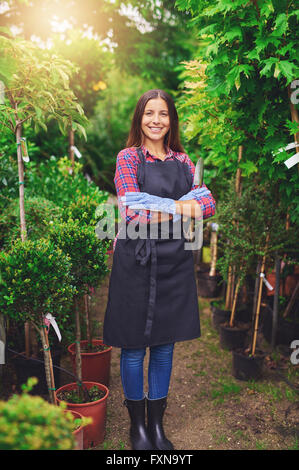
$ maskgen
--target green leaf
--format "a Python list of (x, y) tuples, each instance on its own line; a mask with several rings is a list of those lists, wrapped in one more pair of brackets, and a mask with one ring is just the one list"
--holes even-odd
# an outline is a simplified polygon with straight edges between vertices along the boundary
[(291, 82), (295, 78), (294, 73), (295, 68), (293, 64), (290, 62), (285, 60), (283, 61), (279, 61), (277, 65), (279, 70), (282, 74), (287, 80), (287, 84)]

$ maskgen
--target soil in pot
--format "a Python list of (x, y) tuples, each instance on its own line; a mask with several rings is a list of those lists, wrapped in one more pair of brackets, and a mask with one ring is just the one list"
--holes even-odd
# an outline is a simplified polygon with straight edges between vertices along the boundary
[(64, 401), (73, 404), (84, 403), (88, 403), (96, 401), (102, 399), (105, 395), (105, 390), (99, 389), (96, 385), (90, 388), (91, 389), (84, 388), (85, 394), (83, 394), (83, 400), (81, 399), (80, 401), (78, 394), (77, 389), (67, 389), (61, 390), (58, 394), (57, 392), (57, 397), (60, 401)]
[(220, 325), (220, 341), (221, 347), (225, 349), (232, 350), (243, 348), (245, 344), (250, 326), (249, 324), (241, 323), (237, 323), (231, 328), (228, 321)]
[(262, 351), (256, 350), (255, 355), (250, 357), (248, 350), (232, 350), (232, 372), (234, 377), (240, 380), (244, 380), (246, 381), (259, 379), (262, 375), (263, 371), (263, 367), (265, 355)]
[(86, 449), (92, 447), (94, 447), (103, 442), (105, 435), (106, 429), (107, 399), (109, 394), (109, 390), (105, 385), (93, 382), (83, 382), (83, 386), (92, 396), (93, 401), (82, 403), (74, 403), (68, 402), (65, 400), (77, 394), (78, 386), (76, 383), (69, 383), (59, 388), (55, 393), (56, 399), (58, 402), (65, 401), (67, 405), (67, 409), (79, 412), (81, 415), (92, 418), (92, 423), (84, 427), (84, 431), (83, 448)]
[(108, 350), (110, 347), (106, 345), (101, 343), (99, 344), (95, 344), (93, 343), (92, 345), (84, 344), (82, 344), (81, 352), (86, 353), (102, 352)]
[[(84, 340), (80, 342), (82, 369), (82, 381), (91, 381), (109, 386), (110, 378), (111, 356), (112, 347), (104, 344), (102, 340), (95, 340), (92, 341), (94, 351), (89, 351), (88, 345), (88, 341)], [(68, 350), (71, 356), (72, 364), (74, 373), (76, 373), (75, 356), (76, 358), (75, 346), (75, 342), (68, 347)]]

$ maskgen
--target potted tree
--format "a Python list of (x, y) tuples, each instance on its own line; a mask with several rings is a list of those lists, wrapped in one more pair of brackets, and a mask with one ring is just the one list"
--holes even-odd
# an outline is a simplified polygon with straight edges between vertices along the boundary
[[(230, 230), (230, 235), (229, 242), (225, 247), (223, 255), (219, 260), (218, 267), (224, 279), (227, 281), (230, 266), (234, 266), (234, 272), (236, 283), (233, 300), (232, 307), (229, 313), (229, 318), (223, 320), (223, 322), (219, 323), (220, 341), (221, 346), (228, 349), (234, 349), (243, 347), (245, 342), (250, 325), (237, 318), (237, 301), (241, 286), (243, 285), (245, 277), (249, 269), (252, 259), (252, 247), (250, 243), (243, 234), (247, 230), (240, 219), (238, 225), (234, 226), (234, 231)], [(223, 226), (223, 234), (226, 232)]]
[[(79, 69), (71, 62), (40, 48), (30, 41), (15, 37), (8, 28), (3, 28), (0, 37), (1, 58), (0, 79), (4, 87), (4, 105), (0, 107), (0, 121), (2, 126), (15, 137), (16, 142), (19, 185), (20, 237), (24, 241), (27, 237), (24, 179), (24, 163), (29, 161), (26, 138), (22, 136), (24, 124), (33, 124), (35, 131), (42, 129), (47, 130), (47, 124), (52, 118), (57, 122), (62, 133), (68, 132), (70, 120), (74, 130), (78, 130), (86, 138), (85, 127), (87, 120), (83, 110), (69, 85), (70, 76)], [(29, 357), (30, 343), (30, 324), (25, 322), (25, 331), (26, 339), (25, 352)]]
[(0, 307), (4, 315), (20, 323), (31, 322), (40, 338), (44, 358), (46, 379), (49, 392), (50, 402), (55, 403), (54, 391), (55, 385), (51, 352), (49, 347), (48, 330), (46, 323), (46, 318), (49, 313), (57, 319), (59, 325), (59, 318), (65, 318), (65, 311), (72, 301), (75, 291), (73, 284), (73, 279), (70, 272), (71, 267), (70, 258), (49, 240), (42, 238), (36, 241), (26, 240), (16, 240), (9, 251), (0, 251)]
[(260, 323), (260, 315), (262, 303), (262, 291), (263, 285), (268, 283), (265, 279), (265, 275), (267, 264), (272, 264), (275, 258), (287, 253), (292, 253), (297, 244), (295, 226), (285, 231), (285, 217), (284, 211), (280, 203), (277, 188), (269, 183), (261, 185), (257, 179), (254, 185), (248, 186), (248, 193), (249, 195), (246, 208), (244, 206), (244, 218), (248, 221), (248, 225), (247, 229), (250, 234), (251, 246), (251, 250), (254, 255), (254, 259), (258, 260), (257, 279), (253, 305), (254, 311), (252, 323), (251, 345), (247, 349), (246, 347), (232, 352), (233, 356), (233, 374), (238, 378), (247, 380), (253, 378), (258, 378), (261, 374), (264, 354), (258, 346), (258, 334)]
[[(92, 294), (95, 290), (90, 281), (88, 285), (90, 289), (83, 296), (79, 305), (83, 305), (82, 310), (86, 335), (86, 339), (80, 342), (81, 352), (82, 380), (99, 382), (109, 387), (111, 355), (112, 347), (105, 345), (101, 339), (94, 339), (92, 334), (89, 301)], [(63, 214), (63, 218), (66, 222), (70, 217), (74, 220), (78, 220), (81, 224), (89, 225), (95, 229), (96, 225), (103, 216), (99, 208), (104, 199), (103, 195), (94, 197), (82, 195), (65, 207)], [(69, 352), (74, 366), (75, 366), (76, 348), (76, 343), (72, 343), (68, 347)], [(99, 282), (107, 272), (105, 269), (100, 276)]]
[(263, 277), (265, 269), (265, 265), (269, 240), (269, 231), (266, 236), (266, 243), (262, 261), (261, 268), (258, 291), (257, 308), (254, 321), (251, 347), (244, 350), (241, 349), (236, 351), (232, 351), (233, 358), (232, 361), (232, 365), (233, 375), (240, 380), (246, 380), (257, 379), (261, 376), (264, 358), (265, 354), (260, 350), (256, 350), (258, 328), (263, 282)]
[(82, 368), (82, 356), (81, 349), (83, 345), (81, 339), (81, 332), (79, 302), (84, 295), (88, 293), (90, 285), (97, 286), (102, 278), (108, 271), (106, 264), (106, 251), (108, 243), (97, 238), (93, 227), (83, 224), (78, 220), (70, 219), (66, 222), (53, 224), (49, 232), (49, 239), (71, 258), (71, 271), (77, 292), (74, 298), (74, 307), (76, 330), (75, 355), (75, 371), (78, 381), (77, 383), (71, 383), (59, 388), (55, 394), (57, 401), (66, 401), (68, 409), (78, 411), (84, 416), (91, 416), (94, 422), (86, 427), (84, 435), (84, 448), (94, 446), (103, 441), (105, 433), (107, 400), (109, 391), (105, 385), (97, 381), (87, 381), (83, 379)]
[(213, 324), (220, 333), (221, 345), (229, 349), (234, 349), (244, 345), (249, 327), (248, 323), (248, 308), (246, 304), (242, 306), (242, 300), (238, 303), (238, 296), (245, 281), (252, 268), (254, 256), (254, 247), (251, 237), (251, 233), (248, 229), (249, 220), (246, 208), (250, 194), (250, 189), (244, 189), (243, 193), (236, 193), (232, 184), (231, 184), (225, 198), (218, 204), (216, 217), (221, 235), (218, 242), (221, 253), (217, 261), (217, 267), (228, 287), (232, 266), (234, 275), (235, 283), (232, 302), (223, 301), (216, 301), (211, 303)]

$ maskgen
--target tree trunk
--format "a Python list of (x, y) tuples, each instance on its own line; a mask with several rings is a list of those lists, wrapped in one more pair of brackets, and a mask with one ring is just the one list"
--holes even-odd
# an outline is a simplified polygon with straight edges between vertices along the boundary
[(263, 282), (263, 278), (261, 274), (264, 274), (265, 268), (266, 257), (267, 253), (269, 238), (269, 233), (268, 233), (266, 238), (265, 253), (262, 259), (262, 263), (260, 275), (259, 282), (259, 287), (257, 303), (257, 309), (255, 317), (254, 328), (252, 342), (252, 347), (251, 352), (252, 356), (254, 356), (256, 347), (257, 334), (258, 330), (259, 316), (261, 300)]
[(74, 144), (74, 132), (72, 128), (72, 126), (69, 131), (69, 157), (71, 161), (72, 171), (74, 167), (74, 152), (73, 148)]
[(89, 295), (85, 293), (84, 298), (85, 315), (86, 329), (86, 336), (88, 348), (91, 352), (92, 348), (92, 341), (90, 325), (89, 310)]
[(279, 307), (278, 302), (279, 298), (280, 282), (280, 273), (281, 261), (277, 253), (275, 255), (275, 289), (274, 298), (273, 313), (272, 322), (271, 343), (271, 347), (273, 348), (275, 347), (278, 319), (278, 309)]
[(74, 303), (75, 309), (75, 313), (76, 335), (76, 349), (75, 347), (76, 353), (76, 372), (78, 383), (78, 395), (81, 403), (83, 400), (82, 379), (82, 371), (81, 350), (80, 344), (81, 338), (80, 317), (80, 312), (77, 298), (76, 297)]
[(235, 291), (233, 303), (230, 319), (229, 326), (232, 328), (234, 326), (234, 322), (236, 306), (237, 298), (239, 290), (240, 285), (240, 281), (241, 279), (239, 277)]
[(52, 404), (56, 404), (54, 389), (55, 391), (55, 383), (54, 379), (53, 366), (51, 354), (49, 346), (48, 336), (45, 328), (41, 327), (39, 331), (40, 331), (40, 335), (42, 343), (44, 354), (44, 362), (46, 379), (48, 387), (49, 393), (49, 397), (50, 401)]
[[(21, 240), (25, 241), (27, 237), (26, 223), (25, 216), (24, 191), (24, 165), (22, 157), (21, 144), (22, 131), (22, 127), (17, 120), (16, 129), (17, 156), (18, 167), (19, 185), (19, 198), (20, 220), (20, 224)], [(30, 357), (30, 326), (27, 321), (25, 324), (25, 351), (26, 357)]]
[(19, 184), (19, 196), (20, 218), (20, 222), (21, 238), (23, 242), (27, 238), (27, 234), (25, 217), (24, 194), (24, 165), (22, 157), (21, 144), (22, 130), (21, 125), (17, 125), (16, 130), (17, 155), (18, 166)]

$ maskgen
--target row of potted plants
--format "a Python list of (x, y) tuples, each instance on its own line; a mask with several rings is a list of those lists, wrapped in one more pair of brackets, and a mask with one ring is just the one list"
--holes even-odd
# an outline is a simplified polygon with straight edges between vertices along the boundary
[[(278, 257), (282, 259), (286, 270), (295, 274), (298, 266), (296, 251), (296, 232), (294, 227), (290, 225), (286, 229), (284, 209), (279, 204), (275, 205), (276, 189), (264, 184), (260, 185), (257, 177), (251, 181), (245, 181), (242, 188), (238, 185), (238, 192), (234, 183), (230, 184), (226, 194), (218, 204), (214, 220), (206, 225), (210, 232), (210, 264), (200, 264), (198, 268), (198, 284), (199, 296), (216, 298), (222, 295), (221, 300), (211, 302), (213, 326), (219, 331), (221, 346), (231, 350), (233, 355), (233, 373), (237, 378), (244, 379), (257, 378), (260, 374), (264, 355), (257, 349), (257, 335), (261, 325), (261, 315), (264, 323), (265, 310), (268, 304), (265, 300), (272, 286), (267, 281), (267, 275)], [(298, 282), (295, 277), (295, 282), (288, 292), (293, 308), (298, 300), (296, 290)]]
[[(50, 403), (54, 405), (67, 400), (67, 408), (84, 416), (92, 417), (92, 422), (85, 426), (83, 448), (96, 445), (104, 439), (111, 353), (111, 349), (92, 337), (90, 327), (88, 300), (91, 290), (99, 286), (104, 276), (108, 273), (107, 260), (108, 241), (98, 239), (95, 232), (95, 225), (101, 216), (101, 212), (96, 213), (100, 198), (90, 198), (78, 194), (75, 200), (63, 208), (55, 208), (42, 198), (35, 198), (32, 204), (28, 204), (28, 234), (33, 233), (32, 239), (19, 240), (16, 236), (16, 223), (12, 223), (6, 235), (7, 242), (0, 253), (0, 310), (5, 317), (8, 328), (8, 344), (13, 344), (14, 338), (9, 335), (12, 330), (17, 331), (21, 325), (30, 324), (28, 348), (28, 332), (26, 332), (25, 351), (22, 355), (21, 372), (25, 370), (24, 363), (29, 362), (28, 376), (34, 375), (32, 365), (39, 365), (38, 361), (43, 360), (46, 380)], [(63, 336), (63, 342), (70, 338), (74, 340), (67, 347), (73, 362), (72, 374), (75, 379), (72, 383), (56, 389), (55, 371), (59, 368), (53, 366), (53, 354), (55, 343), (61, 345), (52, 326), (50, 331), (51, 320), (58, 326), (58, 334)], [(81, 325), (84, 320), (87, 340), (81, 339)], [(100, 356), (102, 364), (95, 367), (96, 371), (89, 365), (90, 361), (94, 363)], [(43, 207), (50, 207), (50, 211), (44, 212)], [(27, 378), (23, 374), (22, 383)], [(35, 230), (30, 231), (31, 223)], [(38, 354), (41, 349), (43, 357)], [(79, 409), (82, 401), (83, 408)]]

